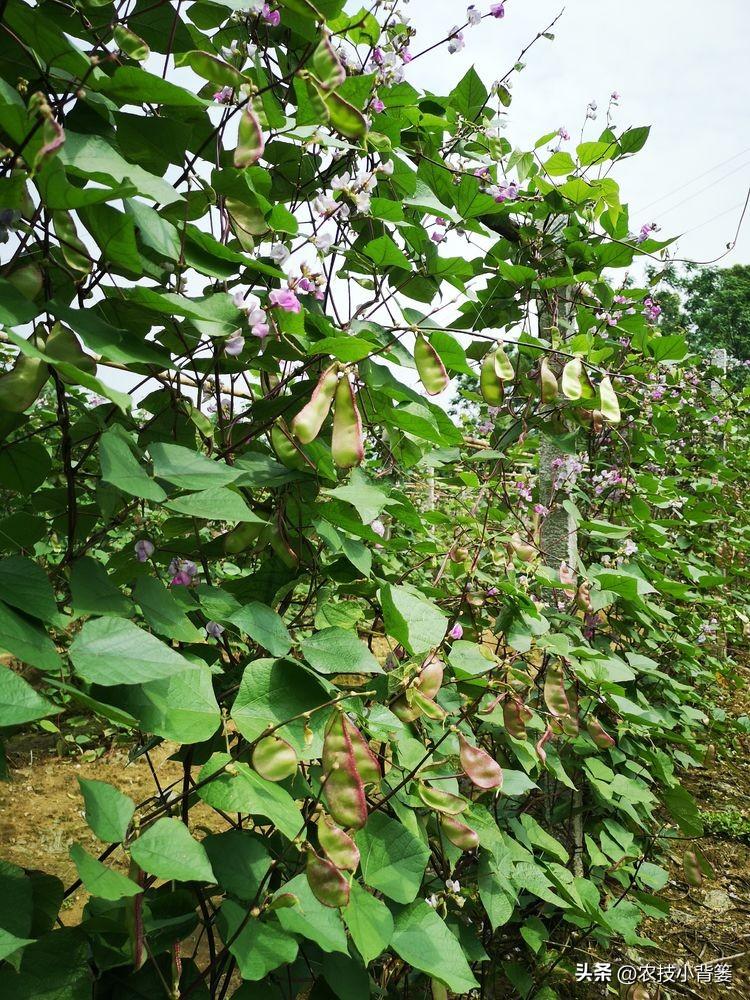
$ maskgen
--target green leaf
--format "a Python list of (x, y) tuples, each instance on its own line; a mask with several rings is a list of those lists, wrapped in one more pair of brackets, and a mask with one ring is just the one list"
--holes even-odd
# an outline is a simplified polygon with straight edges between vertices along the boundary
[(191, 490), (204, 490), (210, 487), (222, 487), (234, 482), (241, 474), (241, 470), (231, 467), (219, 460), (213, 460), (194, 450), (177, 445), (154, 441), (148, 448), (153, 460), (155, 475), (168, 481), (181, 488)]
[(551, 176), (560, 176), (569, 174), (575, 172), (575, 163), (571, 155), (564, 151), (559, 151), (552, 154), (543, 165), (546, 172)]
[[(304, 819), (289, 793), (278, 784), (262, 778), (246, 764), (232, 762), (228, 754), (218, 753), (213, 755), (201, 771), (199, 781), (203, 782), (213, 774), (218, 775), (199, 789), (199, 796), (210, 805), (226, 812), (236, 812), (265, 817), (290, 841), (299, 835), (304, 826)], [(228, 763), (230, 770), (222, 770)]]
[(124, 104), (138, 104), (148, 103), (186, 108), (205, 108), (208, 103), (195, 95), (193, 91), (170, 82), (139, 67), (127, 66), (119, 66), (111, 77), (105, 77), (105, 82), (99, 84), (97, 89), (112, 100)]
[(356, 880), (351, 883), (350, 899), (342, 914), (353, 941), (365, 964), (368, 965), (388, 947), (393, 933), (393, 917), (385, 904), (363, 888)]
[(168, 638), (186, 642), (198, 642), (203, 638), (201, 631), (192, 623), (168, 589), (156, 577), (138, 576), (133, 592), (133, 598), (140, 607), (144, 617), (152, 630)]
[(104, 616), (131, 617), (134, 611), (132, 603), (124, 597), (109, 577), (104, 566), (92, 557), (83, 557), (75, 562), (71, 570), (71, 601), (74, 613), (78, 616), (94, 614)]
[(176, 512), (203, 519), (235, 523), (240, 522), (263, 524), (262, 520), (250, 510), (242, 496), (234, 490), (220, 486), (208, 488), (200, 492), (192, 493), (167, 501), (165, 507)]
[(22, 678), (4, 665), (0, 664), (0, 728), (18, 725), (28, 722), (53, 714), (56, 710), (52, 704), (40, 695)]
[(0, 962), (12, 955), (20, 949), (33, 942), (33, 938), (21, 938), (0, 927)]
[(288, 653), (292, 645), (292, 639), (281, 617), (271, 608), (256, 601), (252, 601), (233, 613), (228, 620), (231, 624), (235, 625), (275, 657), (284, 656)]
[[(102, 136), (77, 134), (66, 128), (66, 141), (59, 154), (60, 159), (65, 165), (68, 173), (103, 184), (121, 185), (127, 183), (142, 196), (147, 197), (160, 204), (168, 204), (184, 200), (169, 183), (138, 166), (127, 161)], [(135, 67), (119, 67), (114, 74), (115, 79), (119, 74), (140, 74), (146, 77), (151, 75)], [(156, 78), (170, 88), (174, 86)]]
[(443, 983), (456, 994), (463, 994), (480, 987), (468, 964), (458, 941), (434, 909), (423, 900), (417, 900), (396, 914), (391, 945), (394, 951), (409, 965), (424, 972)]
[(210, 739), (219, 727), (221, 716), (213, 689), (212, 674), (206, 665), (189, 664), (189, 667), (165, 679), (139, 684), (129, 684), (125, 687), (108, 689), (107, 698), (114, 701), (138, 720), (143, 730), (182, 743), (196, 743)]
[(78, 675), (90, 682), (107, 686), (120, 684), (135, 685), (170, 677), (190, 669), (199, 670), (176, 651), (128, 620), (100, 618), (86, 622), (70, 648), (69, 654)]
[(361, 518), (363, 523), (369, 523), (378, 517), (388, 502), (388, 494), (381, 488), (372, 484), (361, 470), (356, 469), (352, 472), (348, 484), (326, 491), (326, 495), (335, 497), (348, 503), (355, 507)]
[(136, 806), (130, 798), (108, 783), (98, 780), (78, 778), (80, 789), (84, 800), (86, 822), (98, 838), (107, 843), (116, 843), (124, 840)]
[[(245, 668), (236, 699), (231, 710), (231, 717), (242, 735), (249, 741), (254, 741), (271, 725), (275, 725), (314, 709), (329, 700), (324, 688), (313, 676), (292, 660), (259, 659), (251, 663)], [(300, 757), (310, 759), (313, 748), (306, 745), (304, 735), (304, 721), (299, 718), (277, 730), (277, 734), (292, 744)], [(323, 713), (315, 713), (311, 720), (313, 729), (321, 734), (324, 727)]]
[(361, 854), (361, 869), (364, 882), (371, 887), (380, 891), (397, 902), (408, 903), (415, 899), (420, 890), (430, 851), (428, 846), (401, 823), (379, 812), (371, 814), (365, 827), (357, 833), (355, 839)]
[(381, 666), (367, 647), (354, 632), (339, 627), (332, 627), (321, 630), (301, 643), (302, 654), (313, 669), (325, 674), (366, 673), (382, 673)]
[(238, 89), (248, 82), (244, 75), (232, 65), (213, 55), (203, 51), (192, 50), (176, 55), (175, 60), (175, 66), (187, 66), (199, 76), (220, 87), (227, 86)]
[(60, 668), (60, 659), (53, 643), (47, 634), (35, 623), (28, 621), (0, 601), (0, 650), (6, 650), (23, 662), (45, 671), (54, 671)]
[(408, 259), (389, 236), (383, 236), (369, 242), (364, 248), (365, 254), (379, 267), (395, 266), (404, 270), (412, 270)]
[(288, 932), (300, 935), (314, 941), (317, 946), (327, 953), (336, 952), (348, 953), (346, 933), (339, 910), (322, 905), (312, 893), (305, 873), (301, 873), (282, 886), (276, 895), (283, 893), (291, 893), (299, 899), (299, 906), (276, 910), (279, 922)]
[(23, 556), (11, 556), (0, 560), (0, 597), (5, 603), (21, 610), (25, 613), (46, 622), (56, 623), (60, 617), (52, 588), (44, 571), (37, 563)]
[(69, 849), (69, 854), (75, 865), (80, 879), (86, 890), (93, 896), (112, 901), (135, 896), (143, 891), (140, 886), (124, 875), (108, 867), (93, 857), (78, 844), (74, 842)]
[(379, 595), (387, 634), (398, 641), (413, 655), (418, 655), (438, 646), (445, 636), (447, 622), (442, 612), (418, 591), (404, 586), (386, 585), (380, 588)]
[(662, 790), (661, 795), (670, 814), (677, 823), (683, 834), (688, 837), (703, 837), (704, 830), (697, 805), (691, 794), (679, 784), (674, 787), (669, 787)]
[(135, 457), (131, 449), (124, 439), (114, 430), (108, 430), (101, 436), (99, 444), (99, 457), (103, 480), (112, 484), (126, 494), (159, 503), (167, 498), (163, 490), (148, 474), (142, 465)]
[(229, 830), (220, 834), (211, 834), (204, 839), (203, 844), (208, 856), (215, 876), (220, 887), (243, 901), (253, 901), (260, 890), (271, 864), (271, 858), (259, 837), (246, 830)]
[(291, 965), (297, 957), (298, 947), (296, 939), (273, 922), (259, 920), (254, 917), (247, 921), (247, 908), (227, 898), (222, 904), (218, 914), (218, 923), (223, 939), (227, 942), (230, 953), (236, 958), (239, 971), (243, 981), (255, 982), (265, 978), (267, 974), (282, 965)]
[(467, 72), (456, 87), (450, 94), (448, 99), (449, 105), (457, 110), (465, 117), (473, 120), (485, 106), (489, 95), (481, 79), (472, 66)]
[(207, 854), (203, 846), (191, 836), (186, 826), (178, 819), (165, 817), (158, 820), (144, 831), (129, 847), (131, 857), (144, 871), (159, 878), (174, 880), (183, 882), (187, 881), (216, 882)]

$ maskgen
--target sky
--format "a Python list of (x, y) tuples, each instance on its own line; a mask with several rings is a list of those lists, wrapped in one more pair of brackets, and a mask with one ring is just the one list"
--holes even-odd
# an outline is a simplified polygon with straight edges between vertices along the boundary
[[(681, 234), (675, 254), (702, 262), (719, 256), (734, 236), (750, 182), (750, 2), (746, 0), (569, 0), (554, 29), (555, 41), (539, 40), (525, 57), (526, 69), (513, 77), (513, 97), (505, 134), (514, 146), (528, 148), (538, 137), (563, 125), (573, 137), (565, 147), (572, 150), (579, 138), (588, 101), (597, 100), (598, 120), (588, 123), (585, 139), (594, 139), (604, 123), (610, 94), (616, 90), (622, 97), (612, 119), (618, 127), (652, 125), (650, 140), (639, 154), (615, 168), (624, 200), (629, 203), (632, 230), (655, 221), (661, 228), (659, 238)], [(563, 0), (507, 0), (503, 20), (488, 18), (464, 31), (466, 49), (450, 56), (444, 46), (408, 65), (408, 81), (444, 94), (473, 65), (487, 85), (513, 66), (522, 48), (563, 9)], [(410, 49), (416, 53), (448, 34), (452, 26), (465, 23), (466, 4), (458, 0), (412, 0), (405, 9), (418, 33)], [(720, 264), (750, 263), (750, 208), (735, 249)], [(490, 9), (490, 0), (473, 0), (483, 14)]]

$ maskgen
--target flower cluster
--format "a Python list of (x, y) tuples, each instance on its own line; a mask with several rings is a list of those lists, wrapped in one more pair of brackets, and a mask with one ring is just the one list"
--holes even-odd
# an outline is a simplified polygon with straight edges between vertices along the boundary
[(600, 495), (605, 492), (609, 492), (609, 498), (614, 500), (623, 498), (626, 492), (621, 488), (626, 485), (627, 479), (618, 468), (614, 467), (603, 472), (595, 474), (592, 479), (595, 495)]
[(198, 570), (194, 561), (173, 558), (170, 563), (168, 569), (168, 573), (171, 578), (171, 586), (188, 586), (193, 582)]
[(644, 224), (641, 228), (639, 232), (634, 238), (634, 243), (640, 244), (648, 240), (653, 232), (657, 231), (659, 227), (656, 223), (652, 223), (648, 224)]
[(647, 319), (654, 321), (658, 319), (662, 311), (661, 307), (651, 298), (649, 297), (644, 300), (644, 307), (643, 312)]
[[(262, 340), (269, 335), (270, 329), (265, 311), (260, 305), (260, 300), (254, 294), (237, 291), (233, 297), (234, 305), (245, 313), (247, 322), (251, 329), (252, 335)], [(244, 338), (238, 328), (225, 343), (225, 351), (229, 354), (235, 356), (241, 353), (244, 346)]]

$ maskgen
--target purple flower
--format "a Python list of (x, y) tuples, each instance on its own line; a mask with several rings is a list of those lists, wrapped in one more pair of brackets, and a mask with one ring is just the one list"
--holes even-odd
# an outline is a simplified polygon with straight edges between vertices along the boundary
[(456, 640), (461, 639), (463, 633), (463, 629), (460, 623), (456, 623), (448, 632), (447, 634), (450, 639)]
[(612, 102), (616, 102), (620, 100), (620, 95), (617, 91), (613, 91), (610, 99)]
[(411, 62), (413, 58), (413, 56), (408, 49), (403, 49), (400, 54), (404, 64), (407, 64)]
[(231, 356), (238, 356), (242, 351), (245, 344), (245, 340), (240, 331), (236, 330), (226, 341), (224, 347), (226, 353)]
[(233, 89), (229, 86), (225, 86), (213, 94), (213, 101), (219, 104), (228, 104), (232, 102)]
[(372, 59), (375, 64), (379, 66), (383, 65), (384, 59), (384, 55), (382, 49), (376, 46), (372, 54)]
[(169, 564), (168, 571), (171, 577), (171, 586), (187, 586), (191, 584), (197, 573), (197, 565), (192, 561), (173, 558)]
[(499, 19), (503, 18), (505, 16), (504, 3), (502, 2), (491, 5), (490, 9), (490, 13), (494, 18)]
[(641, 227), (639, 234), (635, 237), (634, 242), (640, 244), (649, 239), (651, 233), (659, 229), (655, 223), (646, 224)]
[(499, 594), (499, 589), (495, 586), (488, 588), (485, 595), (490, 597), (495, 596)]
[(252, 336), (262, 340), (269, 335), (270, 328), (267, 322), (258, 322), (253, 325), (251, 329)]
[(385, 109), (385, 105), (383, 101), (378, 96), (372, 99), (370, 105), (371, 109), (377, 113), (382, 113)]
[(560, 127), (557, 133), (561, 140), (566, 141), (570, 140), (570, 135), (565, 127)]
[(270, 304), (281, 309), (286, 312), (297, 313), (301, 312), (301, 305), (294, 291), (290, 288), (275, 289), (270, 293), (269, 300)]
[(444, 231), (437, 229), (432, 232), (430, 238), (434, 243), (438, 244), (442, 242), (446, 239), (446, 235)]
[(279, 25), (281, 20), (281, 16), (279, 10), (271, 10), (270, 5), (265, 3), (262, 10), (262, 15), (264, 19), (271, 27), (275, 27)]
[(141, 539), (136, 542), (134, 546), (136, 557), (140, 563), (145, 563), (153, 555), (155, 548), (152, 542), (146, 539)]
[(205, 627), (207, 636), (219, 639), (224, 632), (224, 628), (220, 623), (213, 621), (207, 622)]
[(380, 519), (375, 519), (369, 524), (374, 533), (380, 537), (384, 537), (386, 530), (385, 526)]
[(449, 53), (454, 54), (461, 51), (465, 46), (464, 36), (457, 26), (454, 26), (449, 37), (448, 48)]
[(466, 17), (469, 24), (473, 26), (478, 24), (482, 21), (482, 16), (479, 10), (472, 4), (467, 8)]

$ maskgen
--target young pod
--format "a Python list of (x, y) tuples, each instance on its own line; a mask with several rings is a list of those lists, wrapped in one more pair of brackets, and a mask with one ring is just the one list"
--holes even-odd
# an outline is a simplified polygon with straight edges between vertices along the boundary
[(468, 851), (476, 849), (479, 845), (479, 838), (477, 833), (467, 825), (456, 819), (455, 817), (447, 815), (441, 815), (439, 821), (441, 830), (446, 839), (455, 846), (464, 851)]
[(350, 889), (350, 883), (338, 867), (328, 860), (320, 857), (310, 848), (307, 858), (306, 871), (308, 883), (315, 897), (326, 907), (335, 908), (345, 907), (349, 903)]
[(560, 661), (553, 661), (548, 665), (545, 678), (543, 695), (545, 703), (552, 716), (560, 719), (571, 714), (571, 708), (564, 685), (562, 666)]
[(33, 358), (20, 354), (10, 372), (0, 376), (0, 410), (13, 413), (22, 413), (32, 405), (40, 394), (48, 378), (49, 374), (47, 363), (38, 358)]
[(294, 748), (286, 741), (274, 735), (270, 735), (258, 741), (252, 752), (252, 765), (256, 772), (265, 779), (274, 782), (282, 781), (296, 773), (298, 761)]
[(426, 392), (430, 395), (437, 395), (445, 389), (449, 382), (447, 372), (441, 358), (435, 349), (422, 334), (418, 333), (415, 340), (414, 359), (418, 374)]
[(621, 416), (619, 402), (609, 376), (605, 376), (600, 383), (599, 388), (601, 414), (604, 420), (612, 424), (616, 424), (620, 422)]
[(499, 379), (505, 382), (513, 381), (515, 377), (515, 371), (512, 363), (505, 352), (502, 346), (499, 344), (494, 354), (495, 371)]
[(612, 736), (605, 730), (594, 716), (588, 716), (586, 724), (588, 734), (595, 744), (600, 749), (608, 749), (615, 746), (616, 742)]
[(338, 364), (334, 363), (322, 373), (309, 401), (292, 420), (291, 430), (295, 437), (303, 444), (310, 444), (318, 435), (331, 408), (338, 384)]
[(417, 788), (418, 795), (426, 806), (438, 812), (450, 815), (457, 815), (465, 811), (469, 804), (467, 799), (422, 783)]
[(565, 365), (562, 372), (561, 383), (562, 391), (565, 397), (571, 400), (577, 400), (581, 398), (583, 394), (582, 378), (583, 370), (581, 359), (576, 357), (568, 361)]
[(238, 129), (238, 144), (234, 153), (234, 167), (240, 170), (255, 165), (262, 156), (265, 149), (265, 142), (258, 117), (249, 104), (243, 110)]
[(335, 463), (339, 468), (347, 469), (360, 464), (364, 457), (362, 423), (353, 388), (348, 376), (344, 375), (336, 387), (334, 409), (332, 443), (332, 456)]
[(488, 405), (495, 407), (500, 406), (503, 401), (503, 382), (497, 372), (496, 363), (496, 351), (492, 351), (485, 356), (482, 362), (480, 372), (480, 391), (483, 398)]
[(554, 401), (558, 395), (558, 385), (557, 380), (546, 358), (543, 358), (540, 365), (540, 376), (541, 398), (544, 403), (549, 403)]
[(355, 872), (360, 862), (360, 853), (353, 839), (339, 827), (335, 825), (329, 817), (321, 816), (317, 823), (318, 842), (326, 855), (338, 868)]
[(475, 786), (484, 790), (501, 788), (503, 781), (503, 771), (499, 764), (486, 751), (471, 744), (459, 733), (460, 761), (464, 772)]

